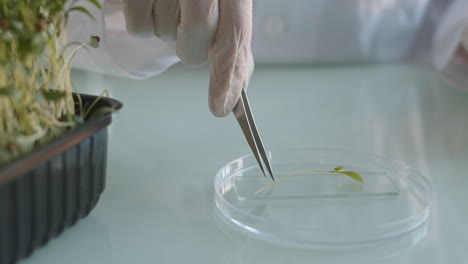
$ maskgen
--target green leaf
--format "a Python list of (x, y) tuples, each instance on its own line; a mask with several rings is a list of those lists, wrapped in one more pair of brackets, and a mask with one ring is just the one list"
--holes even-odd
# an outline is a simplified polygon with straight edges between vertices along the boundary
[(88, 45), (89, 45), (94, 48), (99, 48), (99, 44), (100, 38), (97, 36), (91, 36), (89, 42), (88, 40)]
[(344, 167), (345, 166), (339, 166), (334, 169), (336, 171), (342, 171)]
[(362, 183), (364, 183), (364, 182), (360, 174), (356, 172), (352, 171), (340, 171), (336, 173), (339, 173), (344, 174), (352, 178), (353, 179)]
[(100, 4), (98, 0), (87, 0), (85, 1), (89, 2), (95, 6), (99, 9), (102, 9), (102, 5)]
[(91, 12), (84, 7), (82, 6), (75, 6), (77, 7), (73, 7), (67, 10), (69, 11), (66, 12), (70, 13), (73, 12), (77, 11), (75, 12), (80, 12), (87, 15), (88, 16), (94, 20), (95, 20), (95, 18), (91, 13)]
[(51, 101), (55, 102), (60, 100), (66, 96), (66, 94), (64, 91), (54, 90), (41, 90), (42, 94), (47, 101)]
[(14, 88), (15, 87), (1, 87), (0, 90), (0, 96), (4, 96), (9, 97), (13, 99), (18, 99), (20, 96), (20, 92), (19, 90)]
[(101, 116), (107, 114), (116, 112), (116, 109), (115, 109), (111, 107), (103, 106), (104, 107), (100, 107), (94, 111), (92, 113), (89, 117), (90, 118)]

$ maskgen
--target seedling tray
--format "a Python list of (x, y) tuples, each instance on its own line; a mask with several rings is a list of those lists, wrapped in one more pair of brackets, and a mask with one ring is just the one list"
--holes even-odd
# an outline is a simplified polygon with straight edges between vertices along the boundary
[[(81, 125), (49, 143), (5, 165), (0, 168), (0, 264), (9, 264), (30, 255), (33, 250), (46, 244), (50, 239), (59, 235), (67, 228), (72, 227), (78, 220), (87, 216), (96, 205), (105, 186), (107, 151), (107, 126), (112, 122), (111, 114), (105, 114), (87, 120)], [(96, 109), (102, 106), (111, 107), (117, 110), (122, 107), (121, 102), (108, 98), (101, 98), (96, 105)], [(93, 102), (97, 97), (89, 95), (80, 95), (84, 104)]]

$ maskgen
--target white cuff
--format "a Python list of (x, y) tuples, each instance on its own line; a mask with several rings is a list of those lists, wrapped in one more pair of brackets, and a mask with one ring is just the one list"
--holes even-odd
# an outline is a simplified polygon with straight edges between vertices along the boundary
[(72, 65), (76, 68), (93, 71), (101, 73), (127, 77), (134, 79), (144, 79), (160, 73), (179, 61), (176, 55), (175, 48), (175, 44), (164, 42), (155, 37), (143, 39), (127, 34), (123, 12), (123, 5), (121, 1), (99, 0), (103, 6), (103, 10), (99, 10), (88, 3), (81, 2), (95, 17), (97, 21), (94, 21), (82, 13), (73, 13), (70, 17), (68, 29), (68, 41), (87, 42), (92, 34), (101, 37), (100, 47), (80, 50), (74, 60)]

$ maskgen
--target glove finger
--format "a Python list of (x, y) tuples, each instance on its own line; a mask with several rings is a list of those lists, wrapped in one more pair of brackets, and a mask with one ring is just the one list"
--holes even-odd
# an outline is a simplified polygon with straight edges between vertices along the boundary
[(143, 37), (154, 37), (154, 19), (152, 9), (154, 0), (126, 0), (124, 3), (124, 13), (126, 24), (127, 31), (131, 34), (136, 36)]
[(155, 0), (153, 7), (154, 20), (155, 24), (155, 35), (161, 39), (167, 41), (175, 41), (177, 36), (177, 28), (180, 22), (180, 7), (179, 0)]
[(468, 24), (467, 24), (464, 29), (464, 30), (462, 38), (462, 44), (466, 52), (468, 52)]
[(180, 0), (181, 14), (181, 20), (177, 32), (177, 54), (184, 64), (195, 66), (204, 64), (208, 59), (208, 53), (213, 43), (218, 24), (219, 9), (218, 6), (218, 0)]
[(252, 22), (252, 0), (219, 0), (219, 22), (214, 44), (210, 52), (210, 68), (209, 107), (214, 116), (223, 117), (229, 114), (236, 104), (240, 96), (243, 87), (247, 88), (254, 66), (251, 48)]

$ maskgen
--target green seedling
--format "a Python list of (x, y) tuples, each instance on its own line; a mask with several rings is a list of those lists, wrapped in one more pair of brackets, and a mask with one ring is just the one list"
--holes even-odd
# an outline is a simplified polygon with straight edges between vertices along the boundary
[(344, 171), (344, 166), (340, 166), (335, 168), (335, 169), (331, 171), (313, 170), (304, 170), (292, 173), (281, 178), (263, 187), (255, 192), (255, 195), (257, 195), (279, 183), (292, 176), (300, 174), (309, 172), (320, 173), (337, 173), (345, 175), (363, 184), (364, 184), (364, 182), (360, 174), (354, 171)]
[[(96, 109), (97, 102), (99, 98), (88, 106), (82, 106), (81, 98), (73, 99), (74, 88), (71, 79), (71, 63), (74, 57), (81, 49), (99, 48), (100, 36), (92, 36), (79, 42), (68, 42), (66, 38), (68, 20), (71, 13), (94, 19), (93, 12), (79, 3), (87, 2), (92, 9), (100, 9), (101, 5), (99, 0), (24, 0), (20, 1), (0, 0), (0, 166), (48, 142), (96, 115), (111, 112), (110, 108)], [(105, 96), (107, 91), (100, 95)]]

